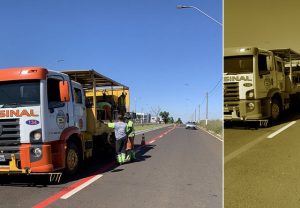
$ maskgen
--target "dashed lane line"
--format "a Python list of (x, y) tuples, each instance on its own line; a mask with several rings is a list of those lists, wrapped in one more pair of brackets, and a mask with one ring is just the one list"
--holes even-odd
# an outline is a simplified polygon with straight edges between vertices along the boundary
[(257, 144), (261, 142), (265, 139), (268, 138), (272, 138), (274, 137), (288, 128), (296, 123), (296, 121), (293, 121), (281, 128), (270, 134), (269, 132), (264, 134), (256, 139), (248, 143), (240, 148), (236, 150), (224, 157), (224, 164), (225, 164), (236, 157), (248, 150)]
[(296, 121), (293, 121), (291, 122), (278, 130), (268, 136), (267, 138), (271, 139), (272, 138), (279, 134), (288, 128), (296, 123)]
[(244, 152), (251, 148), (262, 141), (266, 138), (267, 134), (265, 134), (261, 136), (251, 142), (248, 143), (240, 148), (236, 150), (224, 157), (224, 164), (225, 164), (239, 155)]

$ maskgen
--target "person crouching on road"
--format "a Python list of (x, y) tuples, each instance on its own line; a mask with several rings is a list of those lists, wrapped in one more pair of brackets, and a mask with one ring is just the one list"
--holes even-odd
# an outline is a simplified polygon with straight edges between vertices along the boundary
[(115, 135), (116, 141), (116, 147), (117, 161), (119, 164), (123, 164), (125, 162), (126, 156), (126, 144), (127, 138), (126, 129), (127, 125), (124, 121), (124, 120), (123, 116), (119, 115), (118, 117), (118, 121), (113, 123), (108, 123), (108, 127), (113, 128), (114, 128)]
[(134, 146), (134, 141), (135, 133), (133, 121), (131, 120), (131, 116), (128, 112), (127, 114), (126, 112), (125, 117), (127, 125), (126, 132), (128, 136), (126, 148), (126, 162), (129, 161), (136, 159), (135, 155)]

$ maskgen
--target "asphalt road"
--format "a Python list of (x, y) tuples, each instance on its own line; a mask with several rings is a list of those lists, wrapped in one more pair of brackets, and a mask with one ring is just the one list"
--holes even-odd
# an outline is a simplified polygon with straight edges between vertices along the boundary
[(284, 118), (281, 124), (267, 128), (251, 129), (239, 127), (225, 128), (224, 135), (224, 161), (225, 165), (224, 170), (224, 202), (225, 208), (257, 208), (262, 207), (267, 208), (296, 207), (300, 207), (300, 182), (299, 178), (300, 172), (300, 122), (299, 115), (291, 114)]
[[(137, 136), (136, 141), (136, 147), (138, 151), (136, 162), (125, 164), (121, 166), (117, 166), (111, 159), (95, 159), (84, 166), (80, 173), (73, 178), (58, 185), (43, 185), (41, 178), (25, 177), (1, 177), (0, 195), (1, 207), (48, 207), (70, 207), (74, 208), (78, 207), (108, 207), (121, 208), (128, 207), (132, 208), (137, 207), (141, 207), (145, 208), (150, 207), (178, 207), (183, 208), (196, 207), (203, 208), (208, 207), (215, 208), (222, 207), (222, 142), (206, 133), (201, 130), (187, 130), (181, 127), (168, 127), (145, 133), (147, 145), (140, 147), (141, 135)], [(79, 184), (85, 184), (91, 182), (88, 186), (76, 192), (75, 191)]]

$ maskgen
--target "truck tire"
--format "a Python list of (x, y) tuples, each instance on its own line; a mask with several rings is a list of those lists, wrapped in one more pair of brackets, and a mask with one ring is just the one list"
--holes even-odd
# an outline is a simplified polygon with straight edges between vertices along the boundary
[(108, 134), (107, 137), (107, 152), (108, 156), (115, 156), (116, 151), (115, 146), (115, 138), (114, 134)]
[(277, 100), (279, 99), (273, 98), (271, 104), (271, 114), (270, 121), (273, 123), (278, 121), (281, 114), (281, 110), (282, 112), (280, 102)]
[(115, 137), (113, 133), (109, 133), (111, 134), (107, 134), (107, 142), (110, 146), (115, 147)]
[(68, 142), (67, 147), (66, 153), (65, 168), (65, 174), (68, 175), (73, 175), (78, 171), (81, 159), (80, 158), (79, 152), (78, 148), (76, 144), (72, 142)]

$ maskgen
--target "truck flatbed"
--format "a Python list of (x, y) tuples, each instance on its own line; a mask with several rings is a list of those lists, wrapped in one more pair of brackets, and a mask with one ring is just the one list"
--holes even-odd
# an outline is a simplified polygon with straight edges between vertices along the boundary
[(128, 87), (105, 76), (99, 73), (92, 69), (88, 69), (90, 70), (65, 70), (60, 72), (67, 74), (71, 77), (72, 81), (73, 80), (80, 83), (83, 87), (85, 89), (91, 90), (92, 89), (95, 87), (122, 87), (125, 89), (129, 89)]

